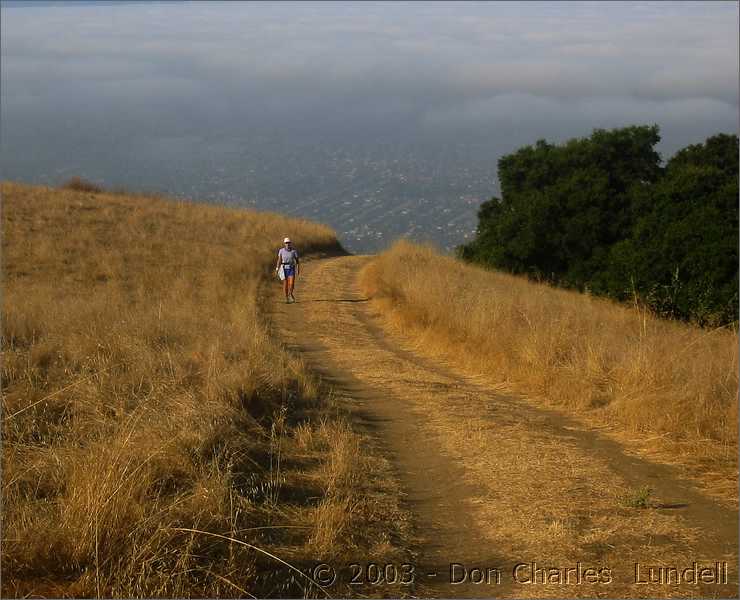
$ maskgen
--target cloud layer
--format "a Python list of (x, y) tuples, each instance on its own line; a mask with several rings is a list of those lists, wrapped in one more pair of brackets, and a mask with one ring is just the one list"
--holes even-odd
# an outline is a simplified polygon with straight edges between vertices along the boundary
[(729, 2), (491, 3), (231, 3), (197, 2), (4, 8), (2, 15), (2, 119), (11, 140), (21, 139), (24, 128), (35, 127), (41, 137), (51, 134), (60, 118), (76, 124), (121, 121), (129, 128), (172, 135), (207, 127), (214, 131), (233, 130), (234, 124), (292, 135), (323, 135), (359, 139), (390, 137), (497, 139), (491, 150), (501, 153), (543, 137), (556, 140), (586, 134), (594, 127), (610, 127), (631, 123), (656, 122), (662, 126), (664, 154), (718, 131), (738, 130), (738, 4)]

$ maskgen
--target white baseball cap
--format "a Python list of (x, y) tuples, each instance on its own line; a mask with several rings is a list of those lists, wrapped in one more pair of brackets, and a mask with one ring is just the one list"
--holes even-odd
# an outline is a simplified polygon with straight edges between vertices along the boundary
[(292, 241), (290, 239), (289, 237), (285, 237), (284, 239), (284, 243), (288, 243)]

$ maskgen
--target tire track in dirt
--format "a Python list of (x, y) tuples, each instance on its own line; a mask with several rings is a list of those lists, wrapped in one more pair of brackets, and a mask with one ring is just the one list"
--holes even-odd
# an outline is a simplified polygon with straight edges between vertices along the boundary
[[(277, 290), (268, 307), (278, 335), (322, 378), (332, 385), (341, 402), (350, 408), (358, 425), (372, 434), (393, 464), (405, 496), (402, 504), (413, 517), (415, 536), (412, 541), (417, 585), (409, 593), (422, 596), (533, 597), (737, 596), (737, 512), (718, 505), (678, 478), (671, 468), (626, 455), (617, 444), (559, 414), (524, 403), (404, 349), (377, 325), (368, 302), (357, 289), (356, 274), (369, 257), (346, 256), (307, 261), (296, 288), (297, 304), (285, 305)], [(635, 584), (635, 563), (640, 563), (641, 577), (650, 566), (689, 568), (694, 563), (729, 562), (728, 584), (668, 585), (657, 583)], [(618, 498), (643, 484), (652, 487), (662, 508), (642, 510), (626, 506)], [(480, 568), (485, 577), (483, 583), (450, 583), (451, 563)], [(586, 581), (583, 572), (590, 567), (598, 572), (598, 582)], [(455, 575), (462, 577), (463, 569), (455, 567)]]

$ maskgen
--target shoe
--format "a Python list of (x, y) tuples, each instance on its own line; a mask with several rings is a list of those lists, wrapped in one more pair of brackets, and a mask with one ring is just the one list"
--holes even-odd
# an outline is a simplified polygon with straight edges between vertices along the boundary
[(286, 301), (285, 299), (286, 304), (292, 303), (291, 302), (290, 298), (286, 296)]
[(294, 296), (291, 292), (290, 297), (292, 302), (295, 303), (296, 301)]

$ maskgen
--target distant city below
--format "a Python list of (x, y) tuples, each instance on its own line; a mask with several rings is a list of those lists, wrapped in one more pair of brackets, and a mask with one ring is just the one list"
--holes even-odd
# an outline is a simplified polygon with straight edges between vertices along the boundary
[(381, 250), (400, 236), (432, 243), (445, 252), (470, 239), (476, 227), (478, 206), (495, 192), (495, 160), (485, 162), (468, 155), (466, 147), (451, 145), (446, 150), (391, 146), (347, 146), (280, 142), (267, 138), (206, 140), (183, 136), (164, 139), (148, 138), (133, 142), (128, 151), (114, 147), (96, 156), (82, 145), (50, 155), (39, 153), (30, 165), (6, 155), (3, 166), (3, 178), (55, 186), (74, 176), (80, 176), (109, 189), (124, 188), (133, 192), (150, 191), (201, 201), (273, 211), (322, 222), (335, 228), (343, 245), (353, 253), (372, 253)]

